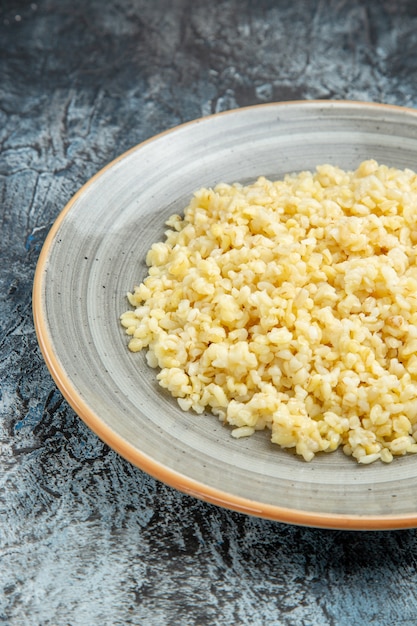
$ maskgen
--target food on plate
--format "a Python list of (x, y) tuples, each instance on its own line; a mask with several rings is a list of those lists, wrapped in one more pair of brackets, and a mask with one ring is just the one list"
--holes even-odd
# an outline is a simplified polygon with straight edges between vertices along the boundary
[(149, 275), (127, 296), (132, 307), (121, 316), (133, 352), (147, 349), (147, 363), (158, 370), (158, 383), (176, 398), (180, 407), (201, 414), (207, 409), (232, 428), (233, 437), (246, 437), (258, 430), (269, 429), (272, 443), (294, 450), (308, 462), (318, 453), (341, 449), (362, 464), (393, 461), (393, 457), (417, 451), (417, 176), (412, 170), (399, 170), (370, 160), (362, 162), (355, 171), (346, 171), (328, 164), (274, 181), (261, 177), (252, 184), (219, 184), (214, 188), (197, 190), (183, 214), (170, 216), (164, 241), (153, 244), (146, 257)]

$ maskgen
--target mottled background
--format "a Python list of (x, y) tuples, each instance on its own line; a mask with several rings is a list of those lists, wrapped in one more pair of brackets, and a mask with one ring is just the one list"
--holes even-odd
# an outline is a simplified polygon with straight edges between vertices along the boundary
[(416, 625), (417, 537), (416, 530), (368, 533), (304, 529), (251, 518), (196, 501), (155, 481), (120, 458), (84, 426), (60, 395), (48, 373), (37, 346), (31, 314), (31, 287), (38, 254), (50, 226), (73, 193), (94, 173), (123, 151), (160, 131), (213, 112), (267, 101), (316, 98), (357, 99), (417, 107), (417, 1), (388, 0), (223, 0), (152, 0), (41, 0), (34, 2), (3, 0), (0, 4), (0, 367), (0, 623), (15, 625), (259, 625)]

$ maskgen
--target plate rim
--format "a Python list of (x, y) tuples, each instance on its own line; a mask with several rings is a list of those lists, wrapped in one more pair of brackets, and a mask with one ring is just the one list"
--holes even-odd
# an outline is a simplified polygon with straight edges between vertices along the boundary
[(48, 329), (48, 321), (43, 313), (44, 307), (43, 298), (46, 270), (51, 249), (61, 225), (73, 206), (98, 179), (132, 153), (140, 150), (148, 144), (186, 127), (195, 125), (199, 123), (253, 109), (260, 109), (268, 107), (303, 107), (307, 108), (319, 105), (328, 108), (344, 107), (349, 106), (383, 110), (411, 115), (417, 118), (417, 110), (410, 107), (384, 103), (354, 100), (327, 100), (314, 99), (310, 100), (294, 100), (253, 105), (237, 108), (197, 118), (169, 128), (143, 141), (127, 150), (108, 163), (87, 180), (69, 200), (57, 216), (46, 237), (37, 262), (34, 276), (32, 292), (32, 310), (35, 330), (39, 346), (49, 372), (60, 391), (80, 419), (105, 443), (129, 462), (154, 478), (175, 489), (190, 496), (217, 506), (249, 515), (274, 521), (302, 526), (321, 528), (347, 530), (393, 530), (417, 527), (417, 513), (377, 515), (343, 514), (306, 511), (268, 504), (238, 496), (204, 484), (192, 478), (167, 467), (136, 448), (104, 423), (99, 416), (79, 394), (56, 356)]

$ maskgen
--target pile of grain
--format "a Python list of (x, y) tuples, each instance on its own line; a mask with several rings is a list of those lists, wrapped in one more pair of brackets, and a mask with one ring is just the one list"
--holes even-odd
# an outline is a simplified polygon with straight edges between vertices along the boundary
[(175, 214), (169, 219), (165, 242), (155, 243), (147, 254), (148, 277), (127, 296), (134, 309), (123, 314), (121, 320), (130, 338), (129, 347), (133, 352), (146, 348), (149, 366), (159, 367), (158, 382), (178, 399), (181, 409), (202, 413), (206, 408), (233, 427), (232, 436), (243, 437), (268, 427), (272, 442), (286, 448), (293, 448), (309, 462), (317, 452), (340, 448), (360, 462), (392, 461), (393, 456), (417, 452), (417, 176), (413, 171), (390, 168), (372, 161), (364, 161), (354, 173), (327, 165), (273, 182), (262, 177), (249, 186), (220, 184), (213, 189), (201, 189), (194, 195), (182, 218)]

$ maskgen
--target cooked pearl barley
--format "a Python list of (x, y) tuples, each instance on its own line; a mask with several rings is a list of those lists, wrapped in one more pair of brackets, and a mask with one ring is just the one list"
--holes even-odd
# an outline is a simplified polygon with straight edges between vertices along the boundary
[(329, 452), (339, 448), (363, 465), (379, 460), (389, 464), (395, 456), (417, 452), (417, 176), (413, 171), (389, 168), (369, 159), (351, 173), (329, 165), (273, 182), (262, 177), (249, 186), (220, 184), (213, 189), (199, 189), (182, 216), (174, 215), (168, 220), (165, 241), (153, 244), (147, 255), (148, 277), (127, 296), (133, 308), (120, 317), (130, 339), (129, 348), (134, 352), (147, 348), (147, 364), (160, 370), (156, 378), (178, 401), (180, 408), (202, 414), (207, 408), (232, 427), (233, 438), (250, 436), (257, 430), (270, 429), (272, 443), (294, 450), (309, 462), (318, 452)]

